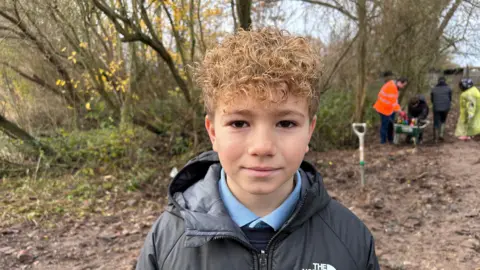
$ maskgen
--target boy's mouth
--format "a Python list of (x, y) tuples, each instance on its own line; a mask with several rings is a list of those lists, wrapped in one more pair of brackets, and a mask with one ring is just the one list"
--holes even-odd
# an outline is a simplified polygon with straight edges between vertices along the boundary
[(245, 170), (248, 175), (255, 177), (268, 177), (273, 175), (281, 170), (281, 168), (275, 167), (263, 167), (258, 166), (254, 167), (244, 167), (243, 170)]

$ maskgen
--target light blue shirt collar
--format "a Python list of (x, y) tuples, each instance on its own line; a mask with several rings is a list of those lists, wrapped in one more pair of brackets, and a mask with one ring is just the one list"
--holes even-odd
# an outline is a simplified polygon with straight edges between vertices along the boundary
[(253, 228), (262, 221), (272, 227), (276, 231), (280, 229), (293, 212), (300, 197), (301, 187), (301, 177), (299, 171), (296, 172), (295, 177), (296, 184), (294, 189), (283, 203), (271, 213), (263, 217), (259, 217), (237, 200), (228, 187), (224, 170), (222, 167), (221, 173), (221, 177), (218, 184), (219, 193), (222, 200), (233, 221), (240, 227), (242, 227), (248, 224), (250, 228)]

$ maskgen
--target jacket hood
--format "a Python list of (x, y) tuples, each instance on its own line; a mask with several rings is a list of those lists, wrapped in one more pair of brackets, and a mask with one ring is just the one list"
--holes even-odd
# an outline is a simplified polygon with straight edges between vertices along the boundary
[(437, 87), (442, 86), (448, 86), (448, 84), (444, 81), (439, 81), (436, 86), (439, 86)]
[(422, 103), (426, 103), (426, 99), (424, 95), (420, 94), (417, 95), (417, 96), (420, 102)]
[[(220, 178), (221, 166), (216, 152), (209, 151), (201, 154), (188, 162), (173, 179), (168, 189), (168, 196), (169, 202), (166, 211), (167, 211), (185, 220), (186, 246), (199, 246), (215, 237), (224, 236), (231, 236), (242, 239), (247, 242), (240, 228), (233, 222), (224, 206), (218, 191), (218, 182)], [(322, 178), (311, 163), (303, 161), (300, 167), (300, 173), (302, 181), (301, 198), (291, 218), (286, 222), (285, 231), (293, 231), (296, 227), (301, 225), (312, 216), (326, 207), (331, 199), (324, 186)]]

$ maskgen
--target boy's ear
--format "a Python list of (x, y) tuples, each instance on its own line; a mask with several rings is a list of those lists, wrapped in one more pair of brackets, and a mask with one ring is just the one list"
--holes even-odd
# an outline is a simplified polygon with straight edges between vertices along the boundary
[[(310, 141), (312, 136), (315, 129), (316, 124), (317, 120), (317, 116), (315, 115), (311, 120), (309, 126), (309, 143)], [(307, 143), (306, 150), (305, 152), (308, 152), (309, 151), (309, 147)]]
[(214, 125), (214, 120), (212, 119), (207, 115), (206, 114), (205, 121), (205, 127), (208, 133), (210, 140), (212, 144), (212, 148), (215, 152), (216, 150), (216, 135)]

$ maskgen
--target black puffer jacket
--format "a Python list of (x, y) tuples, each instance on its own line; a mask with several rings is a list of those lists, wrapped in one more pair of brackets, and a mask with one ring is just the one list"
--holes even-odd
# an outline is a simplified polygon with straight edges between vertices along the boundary
[(301, 166), (302, 189), (301, 198), (293, 214), (272, 239), (265, 250), (257, 250), (250, 244), (240, 228), (233, 222), (223, 204), (217, 188), (221, 169), (216, 152), (206, 152), (188, 163), (175, 177), (169, 188), (169, 204), (166, 210), (155, 223), (147, 237), (138, 260), (137, 269), (146, 270), (160, 269), (167, 270), (187, 269), (192, 270), (221, 270), (225, 269), (248, 270), (260, 269), (311, 270), (327, 269), (328, 270), (379, 269), (372, 235), (363, 223), (352, 213), (336, 201), (331, 199), (324, 187), (321, 177), (310, 163), (303, 162)]
[(417, 95), (417, 96), (419, 100), (419, 104), (415, 107), (410, 104), (409, 103), (408, 110), (408, 117), (411, 118), (417, 118), (420, 120), (425, 120), (427, 117), (429, 113), (429, 109), (424, 96), (422, 95)]
[(440, 82), (432, 89), (431, 94), (431, 101), (433, 105), (433, 110), (436, 111), (449, 111), (451, 106), (452, 96), (452, 91), (450, 87), (444, 82)]

